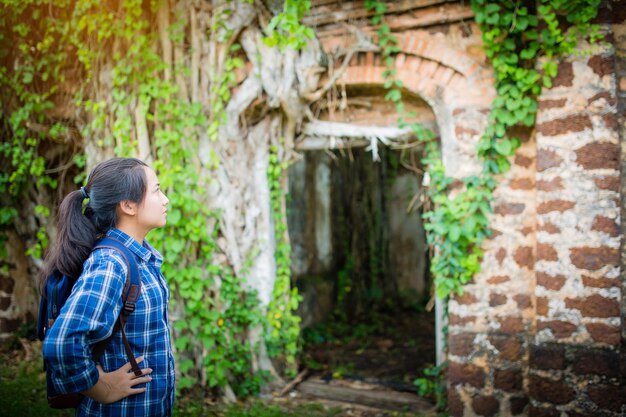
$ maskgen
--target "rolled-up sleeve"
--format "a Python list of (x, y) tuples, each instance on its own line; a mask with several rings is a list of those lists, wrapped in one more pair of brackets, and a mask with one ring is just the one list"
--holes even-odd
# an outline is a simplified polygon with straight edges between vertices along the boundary
[(54, 388), (60, 393), (68, 393), (81, 392), (94, 386), (98, 382), (99, 374), (91, 355), (91, 350), (96, 343), (110, 336), (121, 309), (121, 298), (126, 279), (127, 267), (119, 254), (114, 249), (101, 249), (95, 251), (85, 263), (83, 272), (74, 285), (71, 294), (62, 308), (59, 316), (50, 330), (46, 334), (43, 344), (43, 354), (45, 363), (49, 370)]

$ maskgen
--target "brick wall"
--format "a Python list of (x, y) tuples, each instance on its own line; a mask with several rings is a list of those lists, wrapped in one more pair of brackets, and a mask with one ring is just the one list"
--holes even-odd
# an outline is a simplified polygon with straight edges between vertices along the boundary
[[(536, 130), (515, 155), (513, 168), (501, 182), (496, 194), (495, 211), (491, 219), (495, 234), (485, 246), (486, 253), (482, 271), (467, 288), (466, 294), (450, 301), (449, 400), (451, 414), (457, 416), (527, 415), (532, 416), (617, 416), (626, 414), (626, 390), (624, 386), (625, 356), (623, 351), (624, 317), (623, 279), (620, 273), (620, 246), (623, 233), (620, 227), (620, 142), (624, 129), (624, 52), (626, 33), (623, 26), (615, 25), (609, 29), (608, 39), (615, 37), (615, 46), (595, 47), (591, 55), (574, 56), (562, 61), (553, 87), (540, 96)], [(581, 50), (589, 49), (589, 45), (581, 45)]]
[(572, 57), (562, 62), (553, 87), (542, 95), (537, 124), (537, 261), (535, 265), (536, 289), (536, 333), (531, 347), (529, 387), (531, 402), (530, 415), (559, 415), (562, 410), (570, 415), (618, 415), (626, 399), (626, 393), (621, 386), (619, 366), (621, 314), (620, 305), (621, 299), (619, 247), (620, 243), (619, 148), (620, 138), (617, 121), (615, 62), (615, 47), (595, 48), (592, 56)]

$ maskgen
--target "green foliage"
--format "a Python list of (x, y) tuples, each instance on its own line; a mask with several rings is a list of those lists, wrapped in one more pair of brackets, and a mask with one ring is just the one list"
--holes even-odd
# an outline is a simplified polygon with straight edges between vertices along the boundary
[(438, 408), (442, 411), (445, 407), (447, 402), (446, 398), (447, 394), (447, 384), (443, 375), (448, 367), (447, 362), (444, 362), (438, 366), (432, 366), (424, 369), (424, 377), (417, 378), (413, 383), (418, 387), (419, 395), (422, 396), (434, 397)]
[[(59, 92), (59, 84), (64, 82), (61, 69), (67, 66), (67, 52), (60, 46), (67, 37), (66, 29), (55, 23), (60, 19), (67, 17), (63, 10), (46, 14), (36, 1), (1, 0), (0, 27), (0, 61), (10, 65), (0, 66), (0, 89), (3, 108), (0, 112), (0, 125), (3, 138), (0, 142), (0, 163), (2, 167), (0, 174), (0, 194), (2, 198), (0, 208), (0, 226), (11, 224), (24, 206), (23, 201), (29, 189), (56, 188), (58, 183), (47, 173), (43, 147), (46, 142), (57, 141), (66, 130), (65, 126), (47, 116), (53, 105), (51, 97)], [(44, 223), (38, 231), (39, 242), (28, 250), (28, 254), (38, 258), (47, 244)], [(36, 213), (41, 220), (43, 213)]]
[[(592, 43), (600, 39), (598, 26), (589, 23), (598, 11), (599, 0), (566, 1), (558, 0), (540, 0), (535, 11), (523, 4), (482, 0), (473, 0), (471, 4), (477, 22), (481, 28), (485, 52), (492, 64), (496, 79), (497, 98), (493, 102), (490, 117), (490, 123), (479, 143), (478, 153), (483, 159), (483, 173), (495, 175), (506, 172), (510, 165), (508, 159), (520, 145), (520, 138), (507, 136), (513, 126), (534, 126), (537, 109), (537, 97), (541, 92), (542, 86), (550, 88), (558, 68), (556, 59), (573, 53), (580, 36), (588, 37)], [(559, 24), (558, 15), (564, 16), (570, 26), (566, 31)], [(536, 70), (539, 61), (541, 70)]]
[(314, 34), (313, 29), (300, 24), (300, 21), (306, 12), (310, 11), (311, 5), (310, 0), (284, 0), (283, 11), (275, 16), (274, 16), (265, 30), (268, 35), (263, 40), (266, 45), (271, 47), (278, 46), (282, 52), (288, 47), (298, 50), (304, 48), (309, 40), (314, 38)]
[(279, 160), (276, 147), (272, 146), (270, 150), (269, 163), (267, 175), (270, 192), (271, 211), (274, 224), (276, 248), (275, 252), (276, 268), (276, 279), (273, 290), (272, 298), (267, 311), (267, 322), (265, 339), (268, 347), (268, 352), (271, 357), (282, 357), (287, 364), (286, 373), (290, 376), (295, 376), (297, 368), (296, 358), (300, 350), (300, 317), (295, 314), (299, 303), (302, 299), (295, 287), (291, 288), (291, 247), (287, 239), (287, 233), (286, 214), (284, 208), (284, 193), (281, 180), (288, 164)]

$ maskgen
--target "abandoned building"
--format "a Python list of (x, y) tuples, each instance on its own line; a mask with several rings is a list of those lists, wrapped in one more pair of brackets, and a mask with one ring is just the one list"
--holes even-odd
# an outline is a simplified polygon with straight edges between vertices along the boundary
[[(437, 361), (447, 361), (448, 409), (452, 416), (618, 417), (626, 414), (626, 253), (623, 247), (626, 183), (626, 5), (623, 1), (605, 0), (594, 23), (599, 23), (607, 41), (599, 44), (579, 43), (576, 53), (561, 59), (553, 86), (542, 90), (535, 127), (521, 132), (522, 144), (511, 160), (511, 169), (499, 178), (490, 218), (493, 235), (485, 241), (481, 270), (466, 287), (463, 295), (450, 298), (446, 316), (437, 303)], [(481, 34), (468, 1), (409, 0), (389, 2), (385, 19), (398, 39), (400, 52), (395, 57), (396, 76), (404, 83), (404, 106), (416, 113), (415, 119), (433, 130), (439, 137), (444, 167), (449, 176), (460, 178), (481, 171), (475, 147), (487, 124), (490, 108), (495, 95), (493, 70), (483, 50)], [(336, 83), (332, 103), (314, 108), (317, 125), (303, 123), (294, 149), (302, 156), (290, 169), (290, 235), (292, 246), (292, 272), (295, 283), (303, 286), (307, 276), (321, 276), (337, 267), (333, 249), (338, 199), (350, 192), (333, 182), (339, 169), (326, 149), (355, 154), (370, 146), (363, 154), (371, 160), (373, 150), (369, 141), (355, 139), (361, 131), (380, 129), (380, 135), (397, 136), (395, 108), (384, 100), (383, 75), (385, 66), (378, 51), (357, 51)], [(379, 183), (374, 191), (400, 196), (389, 200), (385, 212), (391, 216), (385, 232), (391, 255), (384, 265), (392, 270), (396, 287), (428, 298), (430, 290), (424, 229), (418, 216), (406, 213), (407, 196), (418, 194), (422, 179), (413, 175), (398, 175), (392, 184)], [(314, 29), (325, 53), (351, 48), (360, 33), (375, 34), (362, 1), (314, 0), (302, 23)], [(32, 262), (14, 252), (6, 270), (0, 271), (0, 332), (11, 333), (36, 314), (36, 301), (28, 272), (35, 270)], [(332, 308), (324, 298), (334, 290), (318, 285), (315, 294), (304, 292), (304, 303), (314, 304), (303, 316), (304, 324), (321, 320)], [(24, 249), (20, 227), (9, 234), (13, 247)], [(447, 323), (447, 340), (441, 340)]]

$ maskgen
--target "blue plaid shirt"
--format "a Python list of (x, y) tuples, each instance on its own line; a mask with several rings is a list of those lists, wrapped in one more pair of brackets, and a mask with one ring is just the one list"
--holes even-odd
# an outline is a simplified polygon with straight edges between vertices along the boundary
[[(122, 292), (126, 281), (127, 267), (122, 255), (114, 249), (95, 249), (84, 264), (83, 272), (75, 284), (53, 327), (47, 332), (43, 347), (44, 360), (51, 371), (54, 387), (60, 392), (81, 392), (94, 386), (99, 378), (96, 364), (91, 358), (91, 350), (96, 343), (109, 337), (122, 308)], [(145, 241), (143, 246), (126, 234), (116, 229), (112, 229), (106, 234), (123, 242), (137, 257), (142, 287), (139, 299), (125, 326), (126, 335), (135, 357), (144, 356), (145, 360), (138, 365), (142, 368), (152, 368), (152, 381), (146, 384), (146, 392), (133, 395), (111, 404), (101, 404), (86, 396), (76, 411), (76, 416), (169, 416), (172, 412), (175, 390), (175, 374), (168, 319), (169, 287), (160, 270), (163, 256)], [(118, 330), (108, 345), (100, 360), (105, 373), (116, 370), (128, 362), (121, 334)]]

